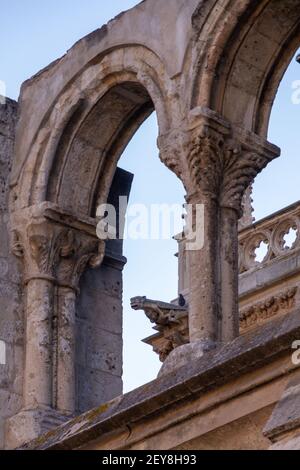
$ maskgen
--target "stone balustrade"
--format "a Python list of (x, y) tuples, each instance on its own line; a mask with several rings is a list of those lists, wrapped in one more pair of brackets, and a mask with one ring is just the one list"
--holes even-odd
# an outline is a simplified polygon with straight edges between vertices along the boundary
[(242, 274), (246, 272), (258, 269), (274, 261), (279, 258), (290, 256), (292, 252), (295, 252), (300, 249), (300, 201), (266, 218), (242, 230), (239, 235), (239, 273)]

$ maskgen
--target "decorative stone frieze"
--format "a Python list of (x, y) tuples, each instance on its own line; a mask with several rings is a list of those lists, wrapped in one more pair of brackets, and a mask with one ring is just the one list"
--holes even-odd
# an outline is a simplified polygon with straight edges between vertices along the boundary
[(292, 310), (295, 305), (295, 298), (298, 288), (297, 286), (296, 286), (285, 291), (279, 293), (249, 307), (240, 311), (240, 328), (242, 333), (250, 328), (259, 326), (261, 324), (265, 323), (265, 321), (277, 315), (286, 313)]

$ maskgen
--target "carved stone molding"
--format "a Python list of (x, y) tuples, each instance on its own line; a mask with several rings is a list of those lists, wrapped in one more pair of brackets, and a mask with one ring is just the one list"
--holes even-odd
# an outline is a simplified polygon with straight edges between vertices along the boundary
[(298, 288), (294, 287), (276, 295), (272, 296), (265, 300), (249, 307), (245, 309), (240, 312), (240, 327), (241, 331), (247, 330), (249, 328), (257, 326), (264, 322), (268, 319), (293, 308), (295, 304), (295, 298)]

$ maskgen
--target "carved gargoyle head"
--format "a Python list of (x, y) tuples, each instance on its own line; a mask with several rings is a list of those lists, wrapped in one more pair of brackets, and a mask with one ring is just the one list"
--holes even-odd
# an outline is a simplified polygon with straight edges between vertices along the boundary
[(147, 298), (145, 297), (147, 296), (139, 296), (131, 299), (131, 308), (135, 310), (143, 310), (143, 308)]

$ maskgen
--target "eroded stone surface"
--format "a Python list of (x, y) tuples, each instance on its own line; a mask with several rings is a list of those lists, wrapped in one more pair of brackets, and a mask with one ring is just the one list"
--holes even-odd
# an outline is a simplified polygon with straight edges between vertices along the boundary
[(9, 240), (10, 236), (9, 203), (9, 182), (13, 159), (14, 142), (17, 117), (17, 103), (7, 98), (6, 103), (0, 105), (0, 340), (4, 342), (6, 351), (5, 364), (0, 364), (0, 419), (1, 423), (0, 442), (0, 448), (4, 448), (4, 420), (17, 413), (22, 405), (22, 385), (24, 350), (23, 336), (24, 332), (21, 279), (21, 267), (15, 258), (10, 252)]

